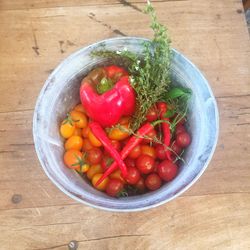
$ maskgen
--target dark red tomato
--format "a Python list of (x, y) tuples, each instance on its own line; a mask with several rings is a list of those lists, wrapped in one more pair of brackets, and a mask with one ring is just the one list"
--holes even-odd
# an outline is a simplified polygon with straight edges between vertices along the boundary
[(127, 167), (135, 167), (136, 165), (135, 160), (131, 158), (129, 158), (129, 157), (125, 159), (124, 162)]
[(153, 174), (148, 175), (145, 180), (145, 184), (148, 189), (154, 191), (152, 190), (156, 190), (159, 189), (162, 183), (161, 178), (155, 173), (151, 173)]
[(177, 145), (176, 141), (173, 141), (172, 146), (171, 144), (171, 148), (175, 153), (172, 152), (173, 155), (176, 156), (176, 154), (179, 155), (181, 153), (182, 149), (179, 145)]
[(170, 181), (176, 177), (178, 170), (178, 169), (177, 165), (172, 162), (168, 160), (164, 160), (158, 165), (157, 170), (158, 173), (162, 180), (163, 179), (165, 181)]
[(181, 132), (183, 133), (179, 133), (176, 137), (176, 141), (177, 145), (183, 148), (184, 148), (190, 145), (191, 140), (190, 135), (186, 132)]
[(94, 148), (92, 149), (87, 152), (87, 156), (86, 159), (88, 163), (93, 164), (97, 164), (101, 162), (103, 153), (102, 152), (99, 148)]
[(101, 163), (101, 165), (104, 171), (106, 171), (113, 162), (114, 160), (112, 158), (107, 155), (103, 155)]
[(111, 142), (114, 148), (118, 151), (122, 150), (121, 149), (121, 142), (120, 142), (116, 140), (111, 140)]
[(186, 121), (186, 117), (184, 117), (177, 123), (177, 127), (179, 125), (183, 125)]
[(141, 177), (139, 181), (136, 183), (135, 188), (141, 193), (143, 193), (144, 192), (146, 187), (145, 186), (144, 179)]
[(160, 144), (158, 144), (155, 146), (156, 154), (157, 158), (161, 160), (167, 159), (166, 158), (166, 151), (164, 145)]
[(146, 116), (147, 121), (150, 122), (155, 121), (158, 117), (157, 109), (155, 107), (151, 107), (148, 111), (147, 115)]
[(156, 172), (157, 173), (158, 164), (159, 166), (160, 162), (159, 161), (155, 161), (154, 166), (153, 172)]
[(126, 179), (127, 183), (132, 185), (136, 184), (139, 180), (141, 176), (140, 177), (140, 173), (138, 169), (134, 167), (129, 167), (127, 168), (128, 172), (128, 175), (127, 173)]
[(178, 125), (176, 128), (175, 133), (176, 135), (183, 132), (186, 132), (186, 130), (184, 126), (182, 125)]
[(136, 161), (136, 166), (140, 172), (144, 174), (148, 174), (152, 172), (153, 172), (154, 168), (154, 164), (155, 162), (154, 158), (148, 155), (142, 155), (138, 157)]
[(137, 146), (133, 148), (131, 152), (130, 152), (128, 156), (133, 159), (135, 159), (139, 157), (141, 153), (141, 149), (140, 145), (137, 145)]
[(123, 189), (124, 187), (124, 183), (119, 179), (110, 179), (106, 187), (106, 190), (105, 190), (108, 195), (114, 197), (118, 195)]
[(143, 139), (142, 143), (145, 144), (149, 143), (149, 142), (153, 141), (154, 138), (157, 137), (157, 133), (155, 129), (151, 130), (147, 135), (146, 133), (146, 137), (147, 138)]

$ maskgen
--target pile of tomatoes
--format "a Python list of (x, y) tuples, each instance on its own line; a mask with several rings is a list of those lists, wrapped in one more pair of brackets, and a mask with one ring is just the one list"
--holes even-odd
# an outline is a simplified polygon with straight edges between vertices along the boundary
[[(190, 143), (190, 137), (185, 127), (185, 118), (178, 123), (172, 136), (171, 145), (171, 156), (176, 160), (171, 161), (167, 159), (164, 145), (152, 142), (152, 138), (159, 137), (160, 129), (157, 128), (148, 133), (146, 138), (130, 152), (128, 156), (124, 161), (127, 167), (128, 173), (125, 180), (122, 176), (120, 169), (116, 170), (97, 186), (95, 185), (102, 175), (109, 167), (113, 160), (103, 147), (102, 144), (91, 131), (88, 125), (89, 119), (85, 112), (82, 104), (77, 104), (68, 114), (60, 126), (60, 133), (65, 140), (64, 146), (65, 150), (64, 157), (64, 162), (67, 167), (75, 170), (82, 175), (86, 175), (94, 187), (99, 190), (105, 192), (109, 195), (115, 197), (142, 194), (148, 191), (152, 191), (161, 187), (164, 182), (168, 182), (174, 179), (178, 173), (178, 157)], [(106, 130), (108, 136), (111, 141), (114, 148), (119, 152), (126, 144), (130, 136), (125, 130), (129, 127), (130, 117), (122, 117), (119, 122), (120, 126)], [(152, 109), (147, 116), (148, 121), (155, 120), (156, 111)]]

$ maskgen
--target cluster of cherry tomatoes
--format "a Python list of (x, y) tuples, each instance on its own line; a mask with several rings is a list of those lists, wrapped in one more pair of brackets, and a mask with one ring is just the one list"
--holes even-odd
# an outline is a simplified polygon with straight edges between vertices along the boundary
[[(140, 194), (160, 188), (164, 182), (172, 181), (178, 173), (178, 157), (182, 152), (190, 143), (190, 137), (184, 125), (185, 121), (184, 119), (178, 123), (172, 136), (171, 145), (171, 153), (173, 161), (166, 159), (166, 149), (163, 144), (152, 142), (153, 138), (159, 137), (160, 130), (156, 128), (146, 135), (143, 141), (132, 150), (124, 161), (127, 167), (128, 174), (124, 180), (119, 169), (115, 171), (101, 182), (98, 186), (95, 185), (102, 175), (109, 167), (113, 160), (103, 147), (101, 143), (92, 132), (88, 126), (88, 118), (82, 105), (78, 104), (74, 108), (67, 116), (60, 126), (60, 132), (62, 137), (66, 139), (64, 144), (65, 150), (64, 157), (64, 161), (67, 167), (74, 169), (81, 175), (86, 175), (94, 187), (99, 190), (104, 191), (109, 195), (115, 197)], [(130, 117), (122, 117), (119, 122), (120, 126), (107, 130), (107, 134), (112, 143), (113, 147), (119, 152), (126, 144), (130, 136), (126, 131), (129, 127)], [(157, 115), (156, 110), (151, 109), (147, 116), (148, 121), (154, 120)]]

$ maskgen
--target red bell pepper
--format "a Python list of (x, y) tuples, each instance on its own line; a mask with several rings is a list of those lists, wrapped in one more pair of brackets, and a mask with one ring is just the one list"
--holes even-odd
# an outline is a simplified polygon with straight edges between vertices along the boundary
[[(84, 78), (81, 84), (80, 91), (80, 98), (83, 105), (89, 117), (93, 120), (99, 123), (101, 126), (106, 127), (111, 126), (116, 124), (122, 116), (128, 116), (133, 114), (135, 109), (135, 92), (129, 82), (129, 78), (127, 72), (123, 69), (119, 67), (113, 65), (107, 67), (101, 68), (101, 75), (98, 76), (93, 74), (93, 78), (91, 78), (91, 71), (88, 77)], [(101, 94), (98, 93), (97, 89), (103, 82), (108, 84), (109, 90)], [(115, 83), (110, 90), (110, 81)]]

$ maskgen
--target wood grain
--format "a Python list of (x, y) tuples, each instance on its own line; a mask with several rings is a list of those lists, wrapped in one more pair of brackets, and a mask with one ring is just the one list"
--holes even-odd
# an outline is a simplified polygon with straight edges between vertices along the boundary
[(151, 33), (148, 27), (148, 17), (141, 12), (144, 6), (143, 1), (87, 0), (51, 0), (31, 1), (27, 0), (13, 1), (1, 0), (0, 8), (0, 133), (0, 249), (68, 249), (69, 241), (78, 240), (79, 249), (209, 249), (250, 249), (250, 167), (250, 73), (249, 62), (250, 54), (249, 37), (240, 0), (206, 1), (199, 0), (155, 1), (154, 5), (161, 21), (168, 26), (173, 42), (173, 46), (190, 58), (204, 73), (210, 84), (217, 99), (220, 115), (220, 135), (216, 151), (209, 167), (196, 184), (179, 198), (158, 208), (141, 213), (121, 214), (104, 212), (81, 205), (66, 196), (53, 185), (42, 170), (36, 156), (32, 136), (32, 119), (35, 102), (40, 90), (49, 74), (61, 61), (74, 51), (86, 45), (105, 38), (121, 35), (151, 37)]

